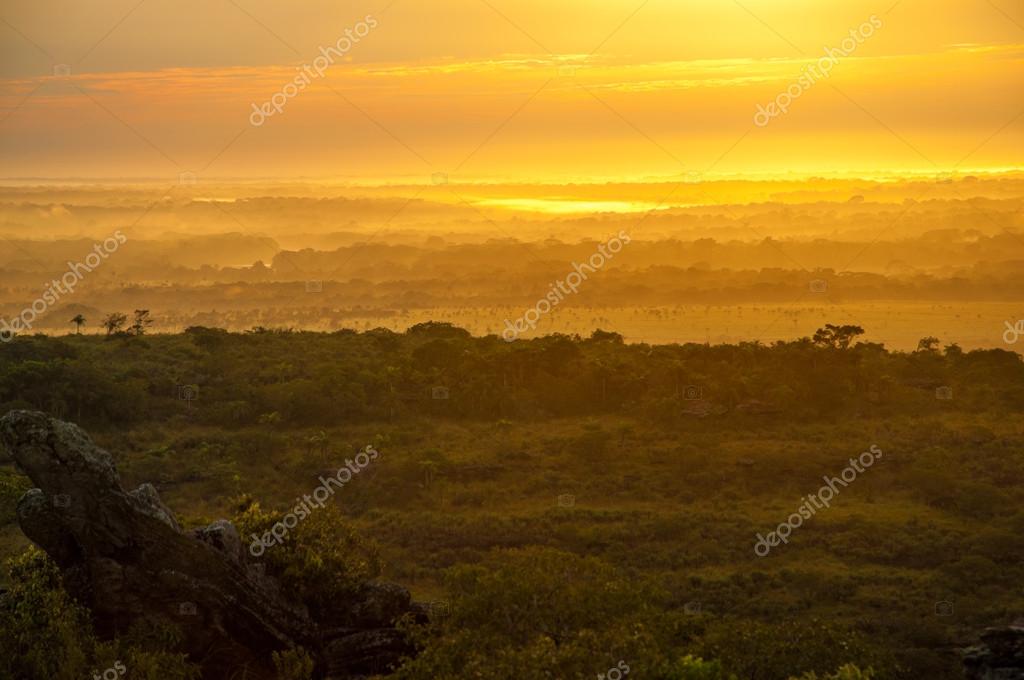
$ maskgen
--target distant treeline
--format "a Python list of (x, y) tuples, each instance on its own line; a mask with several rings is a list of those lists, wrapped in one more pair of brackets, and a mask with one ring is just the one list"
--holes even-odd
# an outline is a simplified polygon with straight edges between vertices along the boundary
[(827, 332), (790, 342), (709, 346), (625, 344), (617, 333), (596, 331), (588, 338), (560, 335), (507, 343), (495, 336), (476, 337), (448, 323), (421, 323), (400, 334), (384, 329), (319, 333), (257, 328), (243, 334), (196, 326), (178, 335), (21, 337), (0, 347), (0, 412), (18, 408), (38, 409), (94, 427), (185, 418), (196, 423), (229, 427), (268, 423), (299, 427), (311, 424), (400, 420), (415, 417), (490, 420), (620, 414), (651, 419), (667, 426), (694, 418), (827, 418), (841, 413), (847, 416), (926, 412), (932, 410), (1019, 412), (1024, 409), (1024, 364), (1018, 354), (1004, 350), (964, 351), (928, 338), (915, 353), (890, 352), (876, 343), (852, 343), (856, 335), (839, 340)]

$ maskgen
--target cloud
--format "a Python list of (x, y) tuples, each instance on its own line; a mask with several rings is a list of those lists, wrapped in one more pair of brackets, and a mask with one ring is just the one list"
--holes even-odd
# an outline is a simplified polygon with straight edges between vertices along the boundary
[[(287, 112), (245, 136), (219, 157), (211, 173), (226, 176), (425, 175), (454, 169), (486, 140), (462, 176), (629, 176), (679, 173), (679, 165), (637, 129), (698, 170), (723, 154), (749, 126), (755, 105), (772, 97), (818, 57), (740, 57), (639, 61), (615, 54), (542, 56), (511, 52), (490, 58), (339, 63), (289, 104)], [(176, 176), (180, 170), (201, 168), (245, 126), (253, 102), (263, 102), (294, 77), (303, 60), (279, 65), (169, 68), (146, 71), (88, 72), (0, 81), (0, 117), (10, 114), (1, 131), (9, 166), (18, 175)], [(834, 165), (821, 170), (878, 166), (880, 152), (888, 168), (920, 168), (923, 162), (864, 109), (949, 166), (1004, 125), (1022, 108), (1024, 45), (958, 43), (941, 50), (899, 54), (857, 53), (835, 68), (829, 82), (841, 85), (861, 107), (822, 86), (798, 102), (785, 124), (746, 139), (720, 169), (730, 171), (762, 171), (775, 164), (809, 170), (824, 158)], [(1012, 142), (1022, 135), (1019, 122), (972, 159), (980, 166), (1015, 167)], [(175, 169), (154, 148), (187, 166)], [(434, 165), (428, 168), (409, 148)]]

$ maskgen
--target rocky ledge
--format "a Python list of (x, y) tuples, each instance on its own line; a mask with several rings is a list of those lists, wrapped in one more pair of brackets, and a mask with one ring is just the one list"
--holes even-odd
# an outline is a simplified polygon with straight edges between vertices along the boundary
[(271, 653), (301, 645), (317, 659), (317, 676), (342, 679), (384, 672), (410, 650), (393, 623), (405, 613), (420, 611), (404, 588), (391, 584), (367, 584), (359, 598), (338, 605), (358, 627), (341, 629), (312, 620), (305, 606), (286, 600), (278, 583), (251, 562), (234, 526), (226, 520), (186, 533), (149, 483), (130, 491), (123, 488), (110, 455), (96, 445), (81, 428), (38, 412), (14, 411), (0, 419), (0, 444), (36, 486), (25, 494), (16, 508), (22, 531), (60, 566), (71, 594), (92, 609), (99, 634), (110, 637), (143, 619), (178, 622), (185, 635), (183, 651), (202, 666), (204, 678), (243, 677), (273, 679)]

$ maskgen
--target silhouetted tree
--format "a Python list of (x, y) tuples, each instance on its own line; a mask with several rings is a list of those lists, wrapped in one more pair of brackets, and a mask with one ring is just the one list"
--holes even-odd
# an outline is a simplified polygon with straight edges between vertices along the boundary
[(127, 315), (122, 313), (112, 313), (105, 318), (101, 325), (106, 331), (106, 335), (109, 336), (122, 333), (124, 326), (127, 321)]
[(86, 324), (86, 318), (82, 314), (78, 314), (70, 320), (70, 322), (76, 324), (76, 334), (80, 334), (82, 325)]
[(822, 328), (818, 329), (815, 333), (812, 339), (815, 345), (837, 349), (847, 349), (855, 337), (864, 334), (864, 328), (854, 325), (844, 325), (840, 326), (831, 324), (827, 324)]
[(131, 328), (131, 333), (136, 336), (141, 336), (145, 334), (146, 330), (154, 321), (150, 318), (150, 310), (134, 310), (134, 319)]

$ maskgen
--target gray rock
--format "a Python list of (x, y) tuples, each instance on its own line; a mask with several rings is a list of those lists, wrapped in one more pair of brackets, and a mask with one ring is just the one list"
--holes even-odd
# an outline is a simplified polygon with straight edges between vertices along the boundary
[[(300, 645), (313, 654), (319, 669), (329, 666), (335, 677), (355, 677), (366, 670), (389, 667), (408, 650), (401, 634), (390, 624), (409, 607), (408, 593), (398, 586), (369, 585), (349, 602), (339, 602), (325, 622), (312, 621), (304, 604), (298, 602), (244, 550), (236, 528), (224, 519), (185, 534), (152, 485), (145, 484), (130, 492), (122, 488), (110, 455), (95, 445), (81, 429), (38, 412), (12, 411), (0, 420), (0, 444), (37, 487), (27, 492), (18, 503), (17, 514), (22, 531), (60, 566), (71, 594), (90, 607), (99, 634), (110, 637), (143, 620), (169, 621), (177, 623), (185, 636), (182, 651), (202, 666), (204, 678), (244, 677), (261, 680), (274, 678), (270, 653)], [(334, 620), (346, 620), (346, 628), (337, 630)]]
[(400, 585), (389, 583), (371, 583), (363, 587), (361, 594), (361, 600), (352, 607), (351, 622), (355, 626), (365, 628), (383, 628), (393, 625), (397, 618), (410, 611), (411, 605), (411, 597), (409, 591)]
[(199, 540), (212, 546), (236, 562), (241, 562), (243, 557), (241, 540), (237, 530), (231, 522), (222, 519), (214, 522), (205, 527), (193, 530), (192, 534)]
[(981, 634), (981, 644), (965, 649), (964, 656), (965, 677), (969, 680), (1024, 680), (1024, 621), (1019, 621), (1013, 625), (997, 628), (990, 628)]
[(176, 531), (180, 531), (180, 527), (173, 513), (161, 500), (158, 493), (153, 485), (149, 483), (144, 483), (137, 488), (129, 492), (129, 496), (137, 501), (137, 508), (143, 512), (165, 523)]
[(338, 679), (364, 675), (387, 675), (401, 656), (410, 653), (408, 642), (393, 628), (355, 632), (332, 640), (325, 647), (327, 678)]

